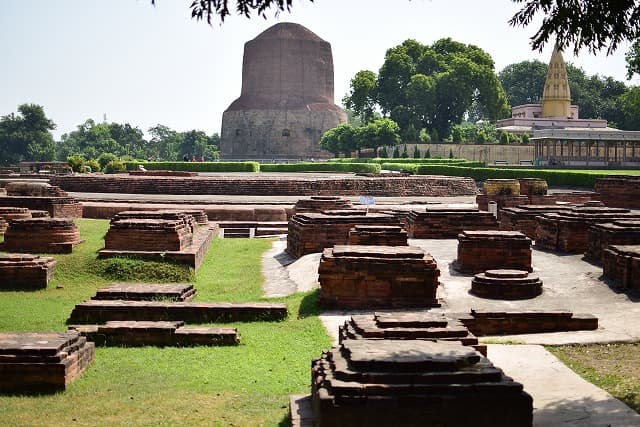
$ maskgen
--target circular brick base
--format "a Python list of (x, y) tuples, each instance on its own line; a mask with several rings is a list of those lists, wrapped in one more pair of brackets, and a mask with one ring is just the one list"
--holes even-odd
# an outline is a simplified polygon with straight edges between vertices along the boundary
[(542, 293), (542, 282), (537, 275), (528, 273), (527, 271), (517, 270), (500, 269), (498, 270), (489, 270), (483, 273), (476, 274), (472, 280), (471, 293), (477, 296), (485, 298), (510, 300), (527, 299), (534, 298)]

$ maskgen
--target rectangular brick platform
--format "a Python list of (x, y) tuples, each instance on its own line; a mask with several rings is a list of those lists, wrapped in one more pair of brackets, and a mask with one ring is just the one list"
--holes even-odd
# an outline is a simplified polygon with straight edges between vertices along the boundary
[(349, 245), (371, 245), (394, 246), (407, 246), (407, 232), (400, 226), (357, 225), (349, 231)]
[(529, 204), (529, 198), (525, 195), (489, 195), (481, 194), (476, 196), (476, 202), (480, 211), (488, 211), (488, 206), (489, 202), (494, 202), (497, 204), (498, 214), (498, 220), (501, 220), (501, 210), (505, 208), (519, 206)]
[(588, 229), (588, 247), (585, 254), (585, 258), (597, 264), (601, 265), (603, 261), (603, 252), (610, 245), (640, 245), (640, 220), (631, 221), (615, 221), (611, 223), (597, 224)]
[(335, 210), (350, 209), (352, 208), (352, 204), (350, 200), (339, 197), (325, 196), (313, 196), (309, 199), (301, 199), (296, 202), (294, 206), (294, 214), (314, 212), (319, 213), (329, 210)]
[(93, 360), (94, 356), (94, 345), (76, 332), (64, 333), (0, 333), (0, 392), (24, 392), (28, 393), (55, 392), (64, 390), (69, 383), (81, 375)]
[(148, 301), (156, 300), (171, 301), (189, 301), (195, 296), (196, 290), (192, 284), (172, 284), (113, 284), (98, 290), (96, 294), (92, 299), (97, 300), (125, 300)]
[(51, 257), (41, 257), (37, 255), (25, 254), (0, 254), (0, 290), (27, 290), (42, 289), (46, 288), (49, 281), (52, 277), (56, 266), (56, 260)]
[(83, 214), (83, 205), (73, 198), (69, 197), (41, 197), (19, 196), (0, 196), (0, 207), (22, 207), (31, 210), (44, 210), (48, 212), (51, 217), (60, 218), (82, 218)]
[(456, 342), (416, 340), (348, 340), (324, 353), (312, 362), (312, 380), (311, 389), (314, 425), (327, 426), (473, 426), (511, 427), (532, 426), (532, 398), (523, 389), (522, 384), (515, 382), (474, 349)]
[(599, 201), (601, 196), (597, 193), (588, 191), (579, 191), (574, 192), (556, 192), (552, 194), (540, 195), (529, 195), (530, 204), (535, 205), (553, 205), (557, 203), (582, 204), (594, 201)]
[(84, 241), (80, 236), (79, 230), (71, 218), (29, 218), (27, 219), (18, 219), (12, 220), (5, 233), (4, 240), (0, 247), (5, 251), (14, 252), (41, 253), (71, 253), (74, 247)]
[(640, 212), (621, 208), (593, 207), (574, 207), (569, 212), (564, 212), (543, 214), (537, 217), (538, 225), (536, 232), (536, 246), (546, 249), (567, 253), (583, 253), (587, 251), (588, 245), (589, 228), (595, 224), (606, 223), (621, 220), (640, 220)]
[(72, 324), (100, 324), (110, 321), (183, 321), (189, 323), (203, 323), (249, 321), (273, 321), (285, 319), (288, 313), (286, 305), (281, 303), (233, 303), (211, 302), (171, 302), (149, 301), (97, 300), (87, 300), (75, 306), (67, 323)]
[(71, 330), (77, 331), (98, 346), (124, 346), (128, 347), (145, 346), (212, 346), (235, 345), (239, 344), (239, 335), (236, 328), (200, 327), (184, 327), (184, 321), (109, 321), (102, 325), (80, 325), (70, 326)]
[(337, 245), (332, 248), (324, 249), (318, 270), (320, 287), (319, 304), (324, 307), (339, 308), (410, 307), (428, 307), (439, 306), (436, 294), (440, 272), (434, 259), (420, 248), (411, 246), (371, 246)]
[(465, 231), (458, 235), (457, 259), (454, 263), (454, 268), (461, 272), (474, 274), (493, 269), (511, 269), (532, 271), (531, 262), (532, 255), (531, 240), (522, 233), (513, 231)]
[(636, 292), (640, 292), (640, 245), (612, 245), (603, 251), (603, 272), (604, 278), (612, 281), (623, 289), (628, 290), (632, 290)]
[(163, 210), (150, 211), (152, 210), (125, 211), (115, 214), (111, 220), (111, 223), (122, 220), (135, 219), (147, 219), (170, 220), (174, 220), (181, 221), (188, 225), (193, 233), (197, 228), (198, 224), (206, 224), (208, 219), (204, 210), (199, 210), (195, 209), (188, 212), (181, 210)]
[(309, 213), (294, 215), (289, 222), (287, 238), (287, 252), (297, 258), (310, 253), (321, 252), (326, 248), (330, 248), (336, 245), (347, 245), (349, 240), (349, 231), (357, 225), (380, 225), (401, 226), (398, 218), (389, 214), (371, 213), (366, 214), (358, 210), (346, 211), (330, 211), (330, 213)]
[(149, 251), (122, 249), (124, 250), (104, 249), (98, 252), (98, 257), (103, 258), (125, 256), (143, 259), (161, 261), (169, 261), (190, 266), (197, 270), (200, 266), (211, 244), (214, 234), (218, 229), (214, 226), (203, 226), (198, 228), (197, 232), (192, 235), (191, 245), (186, 247), (180, 251), (149, 250)]
[(469, 314), (448, 314), (452, 317), (457, 318), (476, 336), (499, 335), (508, 335), (587, 330), (594, 330), (598, 328), (598, 319), (591, 314), (574, 314), (569, 311), (560, 310), (554, 311), (541, 311), (537, 310), (525, 311), (504, 311), (476, 310), (472, 309)]
[(606, 206), (613, 207), (619, 207), (633, 209), (640, 209), (640, 177), (636, 176), (609, 176), (596, 179), (594, 188), (596, 192), (600, 193), (600, 200), (604, 202)]
[(546, 213), (555, 213), (569, 211), (572, 207), (568, 205), (557, 205), (551, 204), (549, 205), (523, 205), (516, 207), (503, 208), (500, 212), (501, 219), (499, 225), (499, 229), (503, 231), (519, 231), (526, 235), (530, 239), (535, 240), (536, 236), (536, 229), (538, 225), (536, 217)]
[(182, 219), (117, 219), (111, 222), (110, 227), (105, 237), (105, 249), (109, 250), (146, 251), (181, 251), (192, 244), (193, 232), (191, 226)]
[(451, 341), (458, 341), (465, 345), (472, 346), (486, 357), (487, 353), (486, 345), (479, 344), (477, 338), (457, 319), (448, 318), (444, 314), (430, 311), (395, 311), (393, 312), (377, 312), (372, 315), (354, 315), (340, 327), (339, 332), (340, 344), (343, 340), (352, 339), (419, 339)]
[(472, 208), (427, 207), (425, 212), (412, 211), (408, 214), (406, 226), (409, 238), (422, 239), (447, 238), (455, 238), (458, 234), (464, 230), (490, 230), (498, 228), (498, 223), (495, 217), (491, 213)]

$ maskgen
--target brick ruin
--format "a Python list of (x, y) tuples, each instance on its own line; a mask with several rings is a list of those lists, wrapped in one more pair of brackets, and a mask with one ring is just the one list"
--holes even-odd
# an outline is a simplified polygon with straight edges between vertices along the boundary
[(353, 207), (351, 201), (340, 197), (332, 196), (313, 196), (308, 199), (300, 199), (295, 203), (293, 212), (296, 214), (313, 212), (318, 213), (331, 210), (339, 210), (350, 209)]
[(640, 177), (636, 176), (609, 176), (596, 179), (594, 188), (600, 195), (600, 199), (609, 207), (614, 207), (634, 209), (640, 209)]
[(271, 236), (282, 235), (286, 235), (288, 230), (288, 223), (285, 221), (216, 221), (215, 223), (219, 229), (219, 236), (223, 238), (247, 238)]
[(0, 234), (4, 234), (7, 228), (10, 221), (14, 219), (18, 219), (31, 218), (33, 214), (27, 208), (15, 207), (0, 207)]
[(82, 242), (78, 228), (75, 224), (72, 219), (64, 218), (30, 218), (26, 219), (18, 219), (12, 220), (5, 233), (4, 240), (1, 247), (4, 251), (13, 252), (44, 253), (71, 253), (74, 247)]
[(513, 426), (530, 426), (532, 422), (532, 397), (523, 390), (522, 384), (515, 382), (474, 349), (458, 342), (417, 340), (347, 340), (325, 352), (312, 362), (312, 375), (311, 398), (314, 415), (314, 425), (333, 426), (373, 426), (392, 425), (413, 426), (436, 425)]
[(24, 290), (45, 289), (54, 273), (56, 262), (54, 258), (28, 254), (0, 254), (0, 290)]
[(640, 292), (640, 245), (612, 245), (603, 251), (603, 274), (604, 278), (611, 281), (622, 289)]
[(406, 226), (409, 237), (417, 239), (454, 238), (464, 230), (490, 230), (498, 228), (498, 223), (495, 217), (491, 213), (473, 208), (461, 207), (427, 207), (425, 212), (413, 211), (408, 213), (406, 221)]
[(538, 178), (518, 178), (519, 188), (519, 194), (527, 196), (530, 200), (534, 196), (542, 196), (547, 195), (548, 188), (548, 184), (544, 179)]
[(640, 213), (621, 208), (593, 207), (574, 207), (569, 211), (543, 214), (537, 217), (538, 225), (536, 232), (536, 246), (546, 249), (567, 253), (585, 253), (589, 247), (589, 228), (597, 224), (623, 220), (640, 220)]
[(530, 299), (534, 298), (542, 293), (542, 282), (537, 274), (532, 274), (527, 271), (502, 269), (490, 270), (475, 275), (472, 281), (471, 289), (471, 293), (477, 296), (484, 298), (510, 300)]
[(175, 220), (181, 220), (188, 224), (191, 228), (193, 233), (198, 225), (206, 225), (208, 222), (208, 218), (206, 212), (202, 209), (187, 209), (172, 209), (150, 210), (131, 210), (119, 212), (112, 217), (111, 222), (126, 219), (152, 219)]
[(311, 253), (320, 252), (335, 245), (348, 245), (350, 230), (357, 225), (377, 225), (400, 226), (399, 218), (388, 214), (374, 213), (366, 213), (356, 210), (342, 210), (340, 211), (328, 211), (324, 213), (307, 213), (294, 215), (290, 220), (288, 225), (287, 244), (286, 252), (297, 258)]
[(511, 231), (497, 231), (463, 231), (458, 237), (457, 258), (453, 264), (455, 269), (461, 272), (475, 274), (494, 269), (511, 269), (532, 271), (531, 263), (532, 253), (531, 245), (532, 241), (522, 233)]
[(50, 217), (65, 218), (81, 218), (83, 210), (82, 205), (60, 188), (43, 182), (10, 182), (6, 184), (7, 196), (0, 196), (0, 208), (5, 207), (15, 207), (26, 208), (30, 210), (43, 211), (47, 211)]
[(420, 248), (411, 246), (371, 246), (337, 245), (323, 251), (318, 270), (320, 287), (318, 304), (324, 307), (341, 308), (404, 307), (430, 307), (439, 306), (436, 296), (440, 271), (434, 258)]
[(349, 232), (348, 245), (371, 245), (394, 246), (407, 246), (407, 232), (400, 226), (359, 225), (355, 225)]
[(22, 392), (31, 393), (63, 391), (70, 382), (82, 375), (94, 358), (94, 345), (76, 332), (71, 331), (64, 333), (0, 333), (0, 392)]
[(565, 212), (571, 210), (572, 206), (568, 205), (555, 205), (521, 205), (517, 207), (513, 207), (503, 208), (500, 212), (501, 219), (499, 225), (499, 229), (503, 231), (520, 231), (532, 240), (536, 240), (536, 230), (538, 226), (537, 217), (543, 214)]
[[(521, 205), (529, 204), (529, 196), (520, 194), (520, 182), (516, 179), (486, 179), (483, 185), (483, 193), (476, 196), (476, 202), (480, 210), (485, 211), (489, 211), (489, 202), (496, 202), (498, 211), (498, 220), (500, 220), (500, 210), (509, 207), (515, 207)], [(535, 188), (532, 184), (529, 188)]]
[(191, 284), (127, 284), (112, 284), (104, 288), (99, 289), (94, 297), (91, 298), (94, 300), (134, 300), (139, 301), (150, 300), (173, 301), (189, 301), (196, 295), (196, 288)]
[(588, 247), (585, 253), (585, 258), (597, 264), (601, 265), (603, 261), (603, 252), (611, 245), (640, 245), (640, 219), (638, 220), (626, 220), (616, 221), (609, 223), (596, 224), (588, 229)]

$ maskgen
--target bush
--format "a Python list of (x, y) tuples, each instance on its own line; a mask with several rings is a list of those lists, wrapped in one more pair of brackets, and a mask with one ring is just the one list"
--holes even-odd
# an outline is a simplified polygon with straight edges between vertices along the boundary
[(97, 172), (102, 170), (102, 168), (97, 160), (93, 159), (91, 159), (87, 161), (86, 160), (85, 165), (86, 167), (90, 168), (91, 172)]
[(419, 165), (411, 163), (400, 163), (394, 162), (392, 163), (384, 163), (381, 165), (382, 169), (386, 170), (402, 172), (408, 172), (412, 174), (416, 174), (417, 169)]
[(94, 170), (103, 170), (108, 163), (113, 161), (118, 160), (118, 158), (115, 154), (109, 153), (104, 153), (99, 156), (97, 160), (99, 164), (99, 168)]
[(421, 158), (420, 152), (417, 145), (415, 145), (414, 148), (413, 154), (413, 158), (417, 159)]
[(401, 153), (401, 158), (405, 159), (409, 157), (406, 144), (405, 143), (403, 150), (402, 155)]
[(69, 165), (74, 172), (80, 172), (82, 171), (82, 167), (84, 164), (84, 159), (80, 156), (76, 155), (74, 156), (70, 156), (66, 159)]
[(431, 158), (430, 148), (427, 148), (427, 149), (424, 155), (424, 158), (427, 159)]
[(386, 147), (383, 147), (382, 150), (380, 150), (379, 154), (380, 158), (385, 158), (385, 159), (389, 157)]
[(339, 172), (367, 173), (376, 174), (380, 173), (381, 168), (380, 164), (372, 163), (359, 163), (315, 162), (311, 163), (305, 162), (300, 163), (282, 164), (261, 164), (259, 169), (263, 172), (304, 172), (308, 171)]
[(107, 174), (111, 174), (125, 172), (127, 171), (125, 164), (120, 161), (115, 160), (108, 163), (103, 170), (103, 172)]
[(247, 161), (249, 162), (127, 162), (126, 165), (127, 170), (138, 170), (138, 165), (142, 165), (148, 170), (164, 170), (181, 171), (204, 172), (260, 172), (260, 164), (256, 162)]
[(400, 158), (400, 152), (398, 146), (395, 146), (393, 152), (392, 156), (395, 160), (396, 159)]

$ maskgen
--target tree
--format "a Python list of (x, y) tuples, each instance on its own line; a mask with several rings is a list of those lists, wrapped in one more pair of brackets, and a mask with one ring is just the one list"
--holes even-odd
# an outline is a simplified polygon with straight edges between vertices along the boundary
[(415, 159), (421, 158), (421, 155), (417, 145), (415, 145), (414, 148), (413, 154), (413, 158), (417, 158)]
[(322, 136), (320, 140), (320, 147), (332, 153), (337, 157), (341, 152), (347, 156), (350, 156), (351, 152), (357, 149), (355, 128), (351, 125), (346, 123), (342, 123), (336, 127), (328, 130)]
[(532, 61), (524, 61), (508, 65), (503, 70), (498, 73), (498, 77), (507, 97), (507, 101), (511, 107), (526, 104), (536, 104), (540, 102), (544, 88), (548, 65), (537, 59)]
[(21, 104), (18, 108), (18, 116), (13, 113), (0, 117), (0, 163), (5, 165), (12, 164), (22, 161), (49, 161), (54, 159), (55, 145), (51, 132), (56, 126), (54, 122), (46, 117), (42, 106), (35, 104)]
[(60, 160), (65, 160), (70, 156), (79, 155), (87, 159), (97, 158), (104, 153), (111, 153), (119, 157), (130, 153), (128, 148), (122, 145), (114, 139), (111, 133), (111, 126), (106, 123), (102, 123), (96, 124), (93, 119), (87, 119), (83, 124), (79, 125), (76, 130), (68, 134), (63, 134), (61, 141), (57, 144), (56, 151), (56, 157)]
[(630, 48), (625, 55), (625, 59), (627, 63), (627, 79), (631, 79), (634, 74), (640, 74), (640, 38), (636, 39)]
[(350, 85), (351, 89), (350, 94), (344, 97), (343, 102), (346, 107), (354, 111), (360, 118), (362, 123), (366, 124), (373, 120), (376, 102), (376, 75), (373, 71), (364, 70), (358, 72), (351, 80)]
[(619, 98), (621, 110), (623, 111), (623, 118), (620, 123), (620, 127), (626, 130), (640, 130), (640, 86), (635, 86)]
[(175, 131), (164, 125), (159, 124), (148, 129), (148, 131), (152, 138), (149, 141), (149, 151), (151, 158), (170, 161), (179, 159), (178, 153), (182, 143), (182, 135)]
[(548, 41), (556, 42), (561, 50), (573, 44), (576, 55), (583, 48), (594, 53), (606, 48), (608, 54), (612, 53), (623, 40), (634, 40), (640, 36), (640, 6), (637, 1), (626, 0), (622, 1), (590, 0), (574, 0), (570, 1), (560, 0), (511, 0), (516, 3), (524, 3), (523, 7), (508, 22), (513, 26), (527, 27), (538, 13), (544, 15), (541, 26), (531, 38), (531, 44), (534, 49), (541, 50)]

